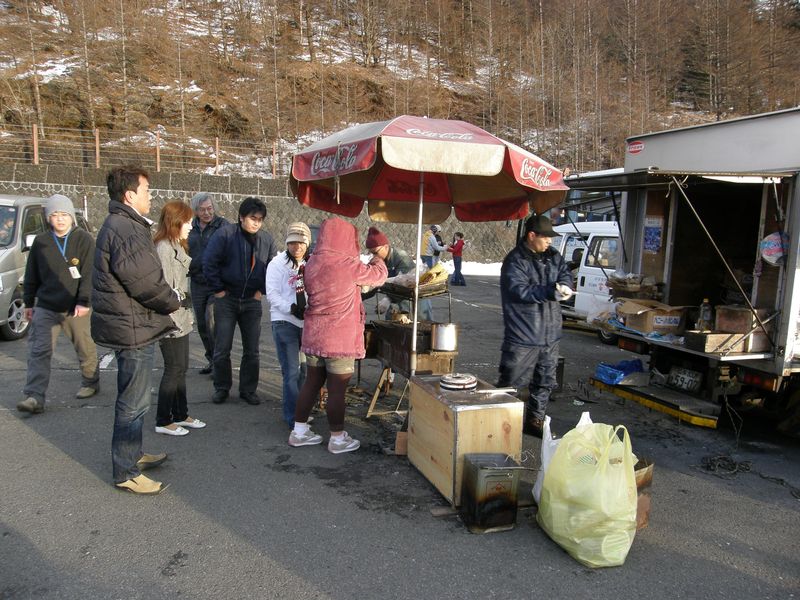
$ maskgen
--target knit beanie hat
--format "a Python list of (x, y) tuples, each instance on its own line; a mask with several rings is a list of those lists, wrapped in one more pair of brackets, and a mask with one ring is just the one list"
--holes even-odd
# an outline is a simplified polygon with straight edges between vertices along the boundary
[(375, 248), (386, 245), (389, 245), (389, 241), (387, 236), (382, 232), (375, 227), (369, 227), (368, 234), (365, 243), (366, 248)]
[[(201, 204), (207, 200), (211, 199), (211, 194), (206, 192), (201, 192), (196, 194), (191, 198), (190, 205), (192, 210), (196, 212), (200, 204)], [(212, 207), (213, 205), (213, 198), (212, 200)]]
[(307, 224), (300, 222), (294, 222), (289, 225), (287, 230), (286, 243), (295, 242), (302, 242), (309, 246), (311, 239), (311, 231)]
[(72, 201), (64, 195), (56, 194), (51, 196), (46, 200), (44, 208), (45, 217), (49, 224), (50, 215), (57, 212), (66, 213), (71, 216), (73, 226), (77, 224), (76, 213)]

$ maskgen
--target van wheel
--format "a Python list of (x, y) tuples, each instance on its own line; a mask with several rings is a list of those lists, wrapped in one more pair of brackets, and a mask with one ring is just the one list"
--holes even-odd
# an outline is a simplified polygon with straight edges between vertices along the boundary
[(598, 337), (601, 342), (608, 345), (617, 345), (618, 335), (614, 334), (603, 329), (598, 329), (597, 332)]
[(25, 307), (21, 293), (17, 291), (13, 297), (8, 310), (8, 322), (0, 326), (0, 336), (6, 340), (12, 341), (20, 339), (26, 335), (30, 323), (25, 318)]

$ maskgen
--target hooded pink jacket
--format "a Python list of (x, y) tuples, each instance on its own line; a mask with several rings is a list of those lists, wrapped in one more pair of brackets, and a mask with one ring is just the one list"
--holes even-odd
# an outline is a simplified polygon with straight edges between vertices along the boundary
[(329, 358), (363, 358), (365, 354), (363, 334), (365, 319), (365, 314), (360, 295), (360, 286), (381, 286), (389, 275), (383, 260), (375, 256), (367, 265), (360, 258), (357, 230), (353, 225), (337, 217), (326, 219), (321, 225), (317, 245), (306, 266), (304, 279), (308, 302), (304, 317), (302, 351), (308, 354)]

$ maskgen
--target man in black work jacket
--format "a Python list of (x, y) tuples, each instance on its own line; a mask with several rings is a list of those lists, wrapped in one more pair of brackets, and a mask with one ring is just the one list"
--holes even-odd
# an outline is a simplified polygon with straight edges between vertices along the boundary
[(261, 228), (267, 212), (265, 202), (253, 196), (244, 199), (239, 208), (239, 221), (222, 227), (211, 239), (204, 253), (203, 270), (207, 284), (215, 296), (214, 314), (215, 318), (214, 333), (213, 378), (215, 391), (212, 398), (213, 403), (221, 403), (227, 401), (232, 383), (231, 352), (235, 328), (238, 323), (242, 341), (242, 355), (239, 374), (239, 396), (249, 404), (256, 405), (261, 402), (256, 392), (258, 384), (260, 363), (259, 346), (262, 311), (261, 299), (266, 292), (266, 268), (277, 250), (272, 236)]
[(28, 256), (23, 286), (26, 319), (31, 322), (26, 383), (23, 392), (26, 398), (17, 404), (18, 410), (35, 414), (43, 412), (45, 404), (45, 395), (49, 384), (52, 354), (59, 330), (63, 331), (73, 345), (79, 359), (82, 385), (76, 396), (80, 399), (88, 398), (97, 393), (99, 386), (97, 350), (90, 331), (90, 316), (91, 277), (95, 248), (94, 241), (89, 233), (77, 227), (74, 207), (70, 198), (57, 194), (47, 199), (44, 210), (49, 230), (36, 236)]
[(541, 438), (544, 418), (552, 389), (556, 386), (556, 374), (560, 339), (562, 335), (562, 316), (559, 302), (568, 299), (572, 294), (572, 279), (569, 269), (560, 253), (550, 246), (551, 239), (558, 235), (552, 228), (550, 220), (544, 215), (534, 215), (525, 222), (525, 234), (516, 247), (509, 252), (502, 264), (500, 281), (504, 326), (504, 337), (501, 349), (498, 387), (520, 387), (527, 384), (529, 392), (524, 425), (524, 432)]

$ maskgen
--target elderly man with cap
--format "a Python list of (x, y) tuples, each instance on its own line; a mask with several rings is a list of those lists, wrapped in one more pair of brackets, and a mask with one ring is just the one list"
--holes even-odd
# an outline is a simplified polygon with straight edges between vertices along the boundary
[(49, 384), (51, 359), (59, 330), (64, 332), (73, 345), (79, 360), (82, 382), (76, 398), (84, 399), (95, 395), (99, 388), (99, 377), (96, 345), (91, 336), (89, 309), (92, 285), (91, 276), (94, 258), (95, 244), (91, 235), (76, 226), (76, 215), (71, 199), (56, 193), (45, 202), (45, 214), (50, 230), (40, 234), (35, 238), (27, 261), (23, 286), (26, 318), (31, 321), (27, 380), (23, 392), (26, 398), (17, 404), (18, 410), (35, 414), (44, 411), (45, 394)]
[(500, 283), (504, 325), (504, 337), (501, 349), (498, 387), (521, 387), (527, 384), (529, 394), (523, 432), (541, 437), (544, 418), (552, 389), (556, 386), (556, 373), (560, 338), (562, 334), (562, 316), (559, 302), (568, 299), (572, 294), (572, 277), (563, 257), (550, 246), (552, 237), (557, 236), (548, 217), (541, 215), (535, 215), (526, 220), (524, 236), (505, 258), (502, 265)]
[(203, 271), (203, 256), (210, 239), (222, 226), (228, 223), (224, 218), (216, 214), (211, 194), (203, 192), (193, 195), (190, 204), (195, 214), (188, 240), (189, 248), (189, 255), (192, 259), (189, 269), (189, 274), (191, 282), (191, 296), (197, 329), (204, 346), (206, 363), (200, 371), (201, 374), (211, 374), (213, 367), (212, 363), (214, 346), (213, 335), (214, 320), (213, 315), (214, 295), (208, 284)]
[(306, 358), (300, 349), (302, 339), (306, 298), (303, 277), (305, 264), (311, 239), (311, 231), (304, 222), (296, 222), (289, 225), (286, 236), (286, 250), (278, 254), (270, 261), (266, 271), (266, 295), (269, 303), (273, 337), (282, 374), (283, 419), (289, 426), (293, 427), (298, 392), (305, 379), (306, 371)]

